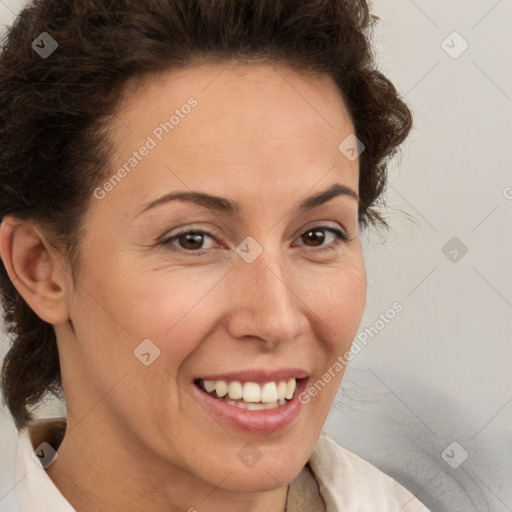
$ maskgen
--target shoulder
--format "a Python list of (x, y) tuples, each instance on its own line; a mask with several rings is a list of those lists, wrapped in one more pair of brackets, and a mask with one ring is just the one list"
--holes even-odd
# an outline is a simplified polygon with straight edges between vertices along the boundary
[(388, 475), (360, 457), (339, 445), (323, 431), (308, 462), (319, 485), (320, 492), (326, 503), (328, 512), (340, 510), (349, 512), (362, 510), (380, 512), (390, 510), (401, 510), (401, 512), (429, 512), (427, 508), (410, 492)]

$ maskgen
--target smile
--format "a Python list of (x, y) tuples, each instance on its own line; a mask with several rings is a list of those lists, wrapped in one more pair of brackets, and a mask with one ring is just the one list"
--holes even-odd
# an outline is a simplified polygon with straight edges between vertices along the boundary
[(303, 407), (301, 403), (297, 398), (307, 385), (310, 376), (306, 371), (296, 368), (289, 368), (278, 370), (249, 370), (197, 377), (190, 383), (193, 394), (207, 411), (219, 422), (228, 427), (244, 432), (256, 434), (269, 434), (290, 426), (297, 420)]
[(242, 409), (255, 410), (273, 409), (284, 405), (287, 401), (293, 398), (297, 385), (297, 381), (294, 377), (288, 380), (270, 381), (261, 384), (254, 382), (247, 382), (243, 383), (237, 380), (230, 381), (222, 380), (207, 380), (197, 379), (195, 383), (201, 389), (211, 396), (231, 405)]

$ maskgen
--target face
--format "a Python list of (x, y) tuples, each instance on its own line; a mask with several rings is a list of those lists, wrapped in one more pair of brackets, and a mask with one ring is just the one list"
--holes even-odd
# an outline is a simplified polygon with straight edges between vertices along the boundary
[[(100, 400), (93, 412), (103, 431), (114, 431), (116, 442), (144, 452), (145, 458), (176, 469), (194, 478), (229, 490), (262, 491), (292, 480), (309, 458), (344, 373), (332, 370), (333, 363), (350, 348), (361, 319), (365, 303), (366, 279), (358, 228), (358, 189), (358, 162), (347, 159), (337, 148), (355, 130), (334, 83), (326, 76), (313, 76), (281, 66), (200, 65), (151, 77), (131, 93), (109, 131), (115, 146), (109, 183), (106, 179), (93, 194), (85, 219), (78, 286), (69, 294), (70, 324), (57, 327), (70, 425), (77, 422)], [(332, 368), (330, 382), (305, 405), (297, 398)], [(337, 193), (307, 201), (332, 188)], [(171, 199), (176, 192), (197, 195)]]

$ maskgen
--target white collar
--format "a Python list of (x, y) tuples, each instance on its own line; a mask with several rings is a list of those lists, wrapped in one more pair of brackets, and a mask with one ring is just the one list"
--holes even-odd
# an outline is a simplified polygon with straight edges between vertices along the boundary
[(398, 511), (403, 512), (430, 512), (412, 493), (388, 475), (354, 453), (339, 445), (324, 432), (322, 432), (309, 459), (309, 464), (319, 485), (319, 491), (326, 505), (326, 512), (358, 512), (363, 510), (367, 512)]
[(18, 496), (20, 507), (22, 512), (77, 512), (64, 497), (48, 475), (41, 462), (35, 454), (35, 451), (30, 438), (28, 429), (22, 429), (18, 435), (18, 444), (16, 474), (16, 480), (18, 482)]

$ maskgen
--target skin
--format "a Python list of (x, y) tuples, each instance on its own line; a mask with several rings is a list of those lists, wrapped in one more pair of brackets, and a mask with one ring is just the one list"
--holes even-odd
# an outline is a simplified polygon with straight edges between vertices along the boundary
[[(265, 435), (240, 432), (216, 420), (190, 395), (193, 377), (245, 369), (295, 367), (306, 370), (313, 384), (351, 345), (362, 317), (366, 295), (366, 277), (359, 235), (357, 200), (340, 195), (301, 215), (293, 209), (306, 197), (340, 183), (358, 192), (359, 160), (349, 161), (337, 147), (355, 129), (334, 82), (327, 75), (315, 75), (275, 65), (229, 64), (201, 64), (151, 77), (127, 90), (126, 100), (109, 131), (115, 146), (111, 172), (121, 167), (161, 122), (193, 96), (199, 103), (103, 200), (92, 196), (85, 217), (78, 286), (73, 286), (63, 255), (48, 244), (44, 232), (35, 222), (6, 218), (0, 231), (0, 253), (19, 292), (39, 316), (56, 327), (67, 407), (68, 429), (55, 462), (46, 471), (77, 511), (154, 511), (284, 511), (287, 484), (295, 478), (309, 458), (343, 376), (343, 370), (303, 408), (297, 420), (284, 429)], [(145, 204), (167, 193), (180, 190), (197, 190), (238, 201), (242, 208), (237, 217), (182, 201), (165, 203), (139, 215)], [(203, 240), (204, 256), (194, 256), (184, 241), (165, 242), (181, 228), (207, 232)], [(160, 356), (146, 367), (134, 355), (134, 349), (147, 337), (160, 348)], [(247, 264), (235, 250), (248, 235), (254, 238), (264, 250), (256, 260)], [(312, 241), (306, 231), (324, 225), (345, 231), (351, 239), (345, 242), (326, 230), (324, 242)], [(249, 441), (262, 453), (260, 461), (247, 468), (236, 455)], [(318, 251), (330, 245), (333, 251)]]

